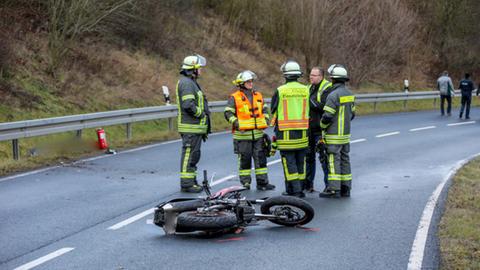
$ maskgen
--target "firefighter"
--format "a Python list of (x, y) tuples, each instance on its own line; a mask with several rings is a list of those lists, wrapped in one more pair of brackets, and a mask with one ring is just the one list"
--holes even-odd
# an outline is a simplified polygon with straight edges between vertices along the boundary
[(285, 186), (286, 190), (284, 194), (300, 197), (304, 197), (303, 188), (306, 173), (305, 162), (308, 143), (309, 111), (309, 88), (297, 81), (302, 76), (302, 72), (298, 63), (289, 59), (281, 67), (286, 83), (276, 89), (271, 101), (272, 123), (275, 126), (276, 146), (280, 152), (285, 178)]
[(350, 195), (352, 177), (349, 158), (350, 142), (350, 124), (355, 115), (355, 104), (354, 106), (355, 97), (345, 84), (349, 79), (346, 68), (341, 65), (336, 64), (329, 67), (328, 71), (332, 84), (331, 92), (326, 99), (326, 103), (324, 107), (324, 113), (321, 120), (321, 124), (323, 138), (319, 142), (319, 144), (325, 143), (328, 156), (329, 171), (328, 178), (328, 185), (326, 189), (320, 193), (320, 197), (341, 197), (339, 196), (349, 197)]
[[(306, 164), (306, 173), (305, 190), (309, 192), (314, 192), (314, 181), (316, 170), (316, 146), (321, 135), (320, 120), (323, 113), (323, 106), (326, 100), (323, 100), (323, 105), (321, 98), (324, 92), (331, 87), (331, 82), (330, 82), (324, 78), (324, 70), (319, 67), (312, 67), (309, 78), (311, 83), (309, 86), (310, 92), (309, 103), (310, 101), (309, 124), (309, 146), (307, 151)], [(324, 175), (324, 181), (325, 187), (327, 186), (328, 172), (328, 165), (326, 161), (325, 152), (323, 151), (319, 151), (319, 159)]]
[(230, 95), (227, 105), (224, 111), (225, 119), (232, 125), (232, 129), (234, 144), (234, 153), (238, 155), (238, 168), (240, 181), (243, 186), (250, 190), (252, 180), (251, 177), (251, 166), (253, 158), (255, 168), (256, 186), (257, 190), (272, 190), (276, 186), (269, 184), (267, 170), (267, 153), (265, 149), (265, 135), (263, 130), (267, 128), (269, 120), (268, 108), (263, 99), (262, 94), (254, 89), (252, 82), (258, 78), (252, 71), (247, 70), (240, 73), (233, 82), (236, 87), (236, 91)]
[(180, 183), (182, 192), (197, 193), (201, 192), (203, 189), (197, 182), (196, 178), (197, 174), (197, 163), (199, 162), (201, 153), (201, 144), (202, 140), (205, 142), (210, 131), (210, 114), (207, 100), (197, 80), (201, 73), (201, 68), (206, 66), (206, 59), (199, 55), (192, 55), (185, 58), (181, 67), (180, 76), (176, 89), (176, 97), (178, 108), (178, 130), (182, 139), (182, 150), (180, 172)]

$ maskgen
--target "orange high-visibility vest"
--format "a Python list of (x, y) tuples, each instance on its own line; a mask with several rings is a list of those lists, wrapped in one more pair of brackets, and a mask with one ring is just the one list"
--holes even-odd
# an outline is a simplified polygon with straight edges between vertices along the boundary
[(261, 93), (254, 91), (252, 92), (253, 106), (252, 105), (245, 94), (242, 91), (238, 90), (231, 95), (235, 100), (236, 110), (236, 114), (238, 121), (239, 126), (239, 130), (243, 130), (264, 129), (268, 127), (263, 110), (264, 102)]

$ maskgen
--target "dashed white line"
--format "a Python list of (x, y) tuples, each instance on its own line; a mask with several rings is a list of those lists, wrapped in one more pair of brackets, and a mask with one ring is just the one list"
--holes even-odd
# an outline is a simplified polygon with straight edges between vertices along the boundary
[(229, 175), (227, 176), (222, 178), (216, 181), (213, 181), (211, 184), (211, 186), (214, 186), (229, 180), (235, 177), (237, 175)]
[(360, 138), (362, 139), (352, 140), (350, 143), (352, 144), (366, 141), (366, 139), (364, 138)]
[(439, 197), (444, 187), (447, 182), (456, 172), (460, 168), (464, 165), (470, 160), (480, 155), (479, 153), (459, 162), (451, 169), (447, 175), (437, 187), (428, 200), (421, 217), (416, 233), (414, 241), (412, 247), (407, 268), (409, 270), (418, 270), (422, 269), (423, 258), (424, 256), (425, 247), (433, 213)]
[(270, 166), (275, 164), (281, 162), (281, 159), (276, 159), (278, 160), (274, 160), (267, 163), (267, 166)]
[(65, 247), (44, 256), (28, 263), (20, 266), (14, 269), (15, 270), (26, 270), (31, 269), (37, 266), (55, 258), (60, 256), (73, 250), (75, 248), (69, 247)]
[(397, 135), (401, 133), (397, 131), (396, 132), (392, 132), (383, 134), (376, 135), (375, 137), (380, 138), (390, 136)]
[(422, 127), (410, 129), (409, 131), (413, 132), (418, 131), (432, 129), (436, 128), (436, 126), (425, 126), (427, 127)]
[[(111, 230), (117, 230), (134, 222), (154, 212), (154, 208), (149, 208), (151, 209), (146, 210), (143, 212), (125, 220), (114, 225), (106, 229)], [(211, 186), (214, 186), (220, 184), (229, 180), (237, 176), (232, 174), (215, 181), (211, 183)], [(268, 166), (278, 163), (282, 160), (280, 159), (279, 159), (271, 161), (267, 163), (267, 167)], [(147, 223), (148, 225), (148, 220)]]
[(138, 220), (154, 212), (154, 208), (150, 208), (134, 216), (116, 224), (106, 229), (111, 230), (117, 230)]
[(476, 121), (467, 121), (469, 122), (465, 122), (453, 123), (447, 124), (447, 126), (453, 126), (464, 125), (476, 123)]

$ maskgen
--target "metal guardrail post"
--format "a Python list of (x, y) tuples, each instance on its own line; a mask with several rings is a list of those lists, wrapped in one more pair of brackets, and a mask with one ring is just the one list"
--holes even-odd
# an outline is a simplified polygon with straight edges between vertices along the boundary
[(19, 160), (19, 144), (18, 139), (14, 139), (12, 140), (12, 144), (13, 156), (14, 160)]
[(374, 101), (374, 106), (373, 111), (376, 112), (377, 103), (378, 102)]
[(127, 140), (130, 140), (132, 136), (132, 128), (131, 123), (127, 123), (126, 126), (126, 136)]
[(169, 131), (173, 131), (174, 129), (173, 122), (173, 118), (169, 117), (171, 118), (168, 118), (168, 123)]
[(433, 101), (433, 106), (435, 109), (436, 105), (436, 98), (434, 98)]
[(81, 130), (77, 130), (76, 133), (76, 137), (77, 139), (81, 139), (82, 135), (82, 130), (80, 129)]
[(404, 100), (404, 102), (403, 107), (405, 111), (407, 108), (407, 100), (408, 99)]

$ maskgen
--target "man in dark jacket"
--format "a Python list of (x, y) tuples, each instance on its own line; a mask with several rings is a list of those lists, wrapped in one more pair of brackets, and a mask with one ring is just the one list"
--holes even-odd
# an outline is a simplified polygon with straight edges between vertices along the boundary
[(181, 67), (180, 78), (177, 84), (176, 93), (176, 98), (178, 109), (178, 130), (182, 139), (182, 151), (180, 169), (181, 192), (200, 193), (203, 189), (196, 181), (197, 170), (196, 166), (200, 159), (201, 140), (205, 141), (210, 131), (210, 113), (207, 100), (197, 80), (201, 72), (200, 69), (206, 65), (206, 59), (199, 55), (192, 55), (185, 58)]
[[(465, 117), (466, 119), (470, 119), (469, 115), (470, 111), (470, 107), (472, 98), (472, 92), (475, 90), (473, 81), (470, 80), (470, 74), (466, 73), (464, 79), (460, 81), (459, 88), (461, 91), (462, 96), (461, 99), (461, 107), (459, 117), (461, 119), (465, 108), (466, 106), (466, 112)], [(477, 93), (478, 95), (478, 90)]]
[[(309, 192), (314, 192), (314, 180), (316, 172), (316, 145), (321, 136), (320, 122), (323, 112), (323, 108), (325, 101), (321, 102), (321, 97), (331, 86), (331, 82), (325, 79), (324, 78), (324, 70), (319, 67), (313, 67), (311, 70), (309, 79), (311, 84), (309, 85), (310, 93), (309, 100), (310, 104), (309, 121), (309, 145), (307, 150), (306, 163), (306, 179), (304, 189)], [(325, 187), (327, 186), (328, 176), (328, 166), (324, 151), (320, 151), (319, 154), (320, 163), (322, 167), (324, 175), (324, 181)]]

